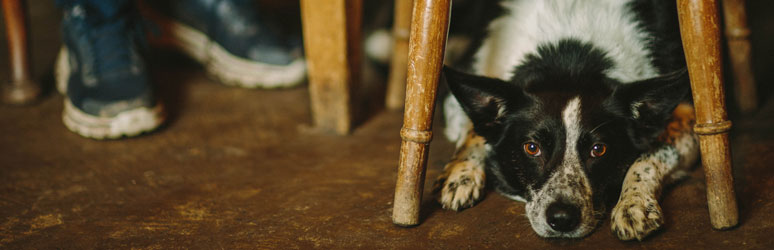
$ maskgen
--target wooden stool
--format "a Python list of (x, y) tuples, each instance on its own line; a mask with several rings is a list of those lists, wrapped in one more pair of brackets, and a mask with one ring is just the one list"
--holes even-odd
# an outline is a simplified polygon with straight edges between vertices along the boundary
[[(707, 183), (707, 197), (711, 221), (714, 228), (723, 229), (732, 227), (738, 223), (738, 214), (733, 186), (728, 139), (728, 134), (731, 124), (727, 119), (724, 98), (719, 26), (716, 2), (703, 0), (678, 0), (678, 10), (682, 36), (696, 110), (697, 124), (694, 131), (699, 135), (702, 159)], [(419, 212), (427, 162), (428, 144), (432, 137), (431, 127), (438, 81), (441, 68), (448, 24), (449, 12), (449, 0), (416, 0), (414, 4), (409, 48), (407, 93), (405, 105), (404, 125), (401, 131), (402, 142), (393, 210), (393, 223), (403, 226), (419, 225)], [(726, 3), (742, 3), (730, 0)]]
[(10, 83), (3, 83), (0, 87), (0, 97), (3, 102), (10, 104), (24, 104), (29, 103), (37, 98), (41, 92), (40, 86), (32, 80), (29, 65), (29, 57), (27, 45), (27, 31), (26, 18), (24, 8), (20, 0), (2, 0), (3, 13), (5, 18), (6, 28), (6, 34), (8, 41), (11, 75)]

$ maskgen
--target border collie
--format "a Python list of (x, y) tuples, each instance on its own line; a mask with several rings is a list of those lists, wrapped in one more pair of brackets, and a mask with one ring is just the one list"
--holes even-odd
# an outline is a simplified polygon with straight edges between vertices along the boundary
[(690, 88), (679, 33), (675, 1), (644, 0), (506, 0), (499, 3), (503, 14), (493, 19), (473, 58), (471, 74), (444, 67), (444, 75), (452, 94), (444, 102), (447, 137), (456, 143), (458, 149), (435, 184), (439, 201), (445, 209), (458, 210), (472, 206), (483, 197), (485, 185), (490, 185), (506, 197), (526, 203), (526, 214), (534, 231), (542, 237), (583, 238), (595, 229), (605, 214), (606, 206), (618, 200), (611, 213), (611, 228), (621, 240), (642, 239), (660, 227), (664, 221), (658, 201), (662, 186), (686, 174), (686, 170), (697, 161), (698, 142), (692, 131), (693, 111), (688, 98)]

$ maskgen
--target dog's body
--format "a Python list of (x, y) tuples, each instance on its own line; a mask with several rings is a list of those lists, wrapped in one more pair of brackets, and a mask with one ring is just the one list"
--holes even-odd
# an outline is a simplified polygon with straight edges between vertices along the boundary
[(447, 98), (444, 105), (447, 123), (446, 136), (457, 143), (457, 151), (436, 184), (440, 203), (447, 209), (457, 210), (474, 205), (482, 196), (486, 178), (503, 195), (526, 203), (526, 213), (535, 232), (544, 237), (584, 237), (596, 227), (610, 198), (620, 198), (612, 213), (612, 228), (621, 239), (641, 239), (660, 227), (663, 221), (657, 200), (661, 187), (696, 161), (698, 144), (691, 130), (693, 115), (691, 105), (681, 104), (689, 89), (679, 37), (674, 1), (645, 0), (507, 0), (500, 3), (505, 11), (489, 25), (489, 33), (474, 56), (472, 75), (446, 68), (445, 77), (454, 96)]

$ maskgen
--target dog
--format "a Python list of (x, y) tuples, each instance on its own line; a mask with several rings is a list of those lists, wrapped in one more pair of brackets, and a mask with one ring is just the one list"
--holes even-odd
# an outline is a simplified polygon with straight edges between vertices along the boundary
[(451, 93), (443, 102), (447, 137), (456, 144), (456, 151), (435, 184), (438, 200), (445, 209), (458, 210), (470, 207), (483, 198), (485, 187), (489, 185), (508, 198), (526, 203), (526, 216), (538, 236), (554, 238), (578, 238), (586, 236), (596, 228), (605, 214), (607, 206), (618, 200), (611, 212), (611, 230), (622, 240), (643, 239), (663, 225), (664, 221), (658, 199), (663, 186), (685, 176), (698, 157), (697, 137), (692, 132), (694, 119), (689, 97), (690, 87), (680, 38), (675, 1), (645, 0), (507, 0), (499, 2), (502, 15), (494, 18), (473, 57), (471, 74), (444, 66), (443, 73)]

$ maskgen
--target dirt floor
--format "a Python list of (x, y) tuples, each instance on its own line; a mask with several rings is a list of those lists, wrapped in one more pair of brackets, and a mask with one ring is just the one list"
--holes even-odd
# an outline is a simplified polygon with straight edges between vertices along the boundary
[[(224, 86), (208, 79), (201, 67), (173, 52), (157, 52), (151, 66), (161, 97), (167, 105), (171, 118), (161, 130), (137, 138), (109, 141), (88, 140), (68, 131), (61, 123), (63, 96), (50, 92), (38, 103), (25, 107), (0, 106), (0, 249), (189, 249), (354, 249), (532, 249), (555, 248), (582, 249), (774, 249), (774, 122), (774, 100), (770, 99), (774, 45), (774, 1), (750, 1), (751, 27), (763, 107), (755, 114), (744, 117), (734, 114), (732, 137), (736, 185), (741, 225), (728, 231), (712, 230), (708, 216), (703, 172), (699, 166), (690, 179), (665, 192), (661, 204), (667, 222), (662, 230), (642, 242), (620, 242), (611, 232), (607, 220), (589, 237), (578, 240), (553, 240), (537, 237), (524, 214), (524, 205), (492, 192), (476, 207), (459, 212), (441, 210), (431, 193), (432, 183), (454, 148), (439, 132), (432, 144), (422, 211), (422, 224), (413, 228), (396, 227), (390, 221), (400, 139), (402, 113), (375, 111), (349, 136), (326, 135), (311, 129), (308, 92), (304, 87), (285, 90), (248, 90)], [(52, 85), (49, 71), (59, 46), (58, 13), (50, 1), (30, 1), (35, 75), (48, 86)], [(0, 45), (0, 77), (7, 80), (7, 53), (4, 39)]]

